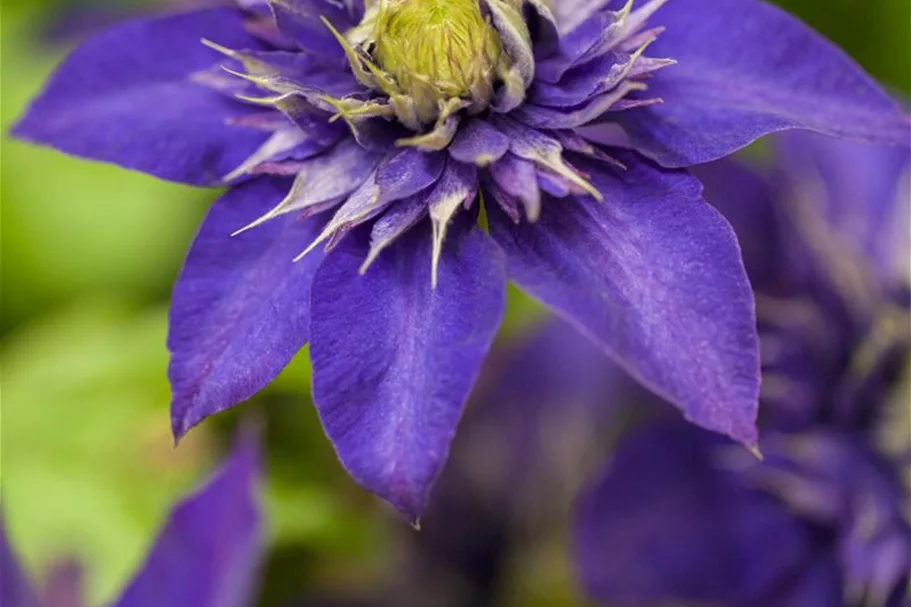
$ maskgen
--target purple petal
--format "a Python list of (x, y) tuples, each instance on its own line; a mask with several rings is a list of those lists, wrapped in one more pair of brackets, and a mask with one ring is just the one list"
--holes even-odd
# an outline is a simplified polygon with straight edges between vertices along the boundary
[(735, 158), (727, 158), (694, 168), (693, 173), (704, 184), (704, 199), (719, 210), (733, 226), (742, 250), (742, 257), (752, 285), (755, 289), (762, 290), (781, 281), (784, 271), (782, 267), (784, 249), (777, 225), (779, 218), (775, 206), (775, 190), (764, 176)]
[(269, 0), (279, 29), (285, 36), (296, 43), (299, 48), (310, 53), (339, 58), (340, 62), (344, 61), (343, 49), (320, 18), (325, 17), (340, 31), (346, 31), (355, 25), (349, 13), (332, 0)]
[(539, 222), (516, 225), (488, 207), (491, 233), (508, 255), (510, 274), (520, 287), (543, 301), (603, 347), (638, 380), (682, 409), (688, 420), (751, 445), (756, 443), (755, 421), (759, 386), (759, 362), (753, 300), (732, 229), (716, 211), (702, 201), (700, 184), (688, 174), (660, 169), (631, 154), (618, 156), (630, 169), (619, 176), (605, 171), (597, 162), (579, 162), (606, 201), (600, 204), (586, 197), (545, 201)]
[(575, 550), (583, 584), (592, 596), (609, 604), (633, 605), (680, 604), (757, 605), (783, 583), (789, 583), (813, 548), (808, 530), (771, 499), (740, 486), (737, 477), (718, 468), (723, 449), (732, 447), (716, 436), (680, 422), (649, 424), (622, 442), (605, 472), (598, 474), (578, 500), (574, 526)]
[(843, 582), (839, 568), (834, 559), (829, 555), (824, 555), (811, 565), (806, 571), (802, 573), (792, 586), (785, 589), (776, 597), (776, 605), (783, 607), (819, 607), (825, 605), (839, 605), (843, 604), (842, 588)]
[(873, 272), (886, 283), (901, 277), (909, 255), (909, 233), (907, 226), (911, 209), (911, 193), (908, 188), (908, 173), (911, 168), (911, 147), (876, 147), (831, 140), (806, 133), (790, 133), (777, 138), (776, 147), (781, 157), (781, 164), (794, 188), (800, 191), (806, 188), (819, 193), (820, 200), (815, 202), (822, 208), (828, 225), (851, 247), (854, 254), (868, 261)]
[(320, 212), (328, 206), (333, 206), (359, 187), (371, 176), (380, 159), (380, 155), (363, 148), (350, 136), (325, 153), (311, 158), (299, 164), (294, 183), (287, 195), (273, 208), (245, 226), (238, 226), (237, 234), (257, 227), (277, 217), (292, 213), (307, 216)]
[(492, 178), (500, 187), (503, 191), (523, 204), (528, 221), (534, 222), (539, 218), (541, 206), (541, 193), (538, 187), (538, 174), (533, 163), (519, 158), (511, 153), (492, 165), (489, 170)]
[(498, 160), (504, 156), (509, 148), (509, 138), (483, 120), (477, 118), (473, 118), (463, 126), (448, 149), (449, 154), (456, 160), (468, 164), (475, 164), (482, 167)]
[(263, 529), (257, 495), (259, 487), (259, 457), (257, 447), (251, 439), (246, 439), (200, 491), (175, 507), (156, 540), (148, 558), (117, 603), (116, 607), (243, 607), (251, 604), (261, 554)]
[(450, 228), (445, 253), (440, 262), (438, 287), (431, 289), (431, 230), (412, 229), (377, 259), (365, 275), (358, 274), (366, 247), (352, 236), (327, 258), (314, 280), (311, 351), (314, 399), (325, 429), (346, 469), (358, 483), (393, 504), (409, 521), (416, 521), (426, 506), (431, 486), (442, 468), (463, 407), (502, 318), (505, 304), (505, 263), (494, 244), (463, 213)]
[(192, 76), (216, 63), (219, 55), (201, 43), (203, 37), (229, 47), (256, 47), (256, 43), (243, 28), (242, 13), (235, 9), (222, 8), (196, 11), (157, 19), (138, 19), (113, 28), (87, 41), (66, 59), (12, 132), (19, 138), (53, 147), (67, 154), (112, 163), (170, 180), (197, 185), (214, 185), (251, 155), (267, 136), (260, 131), (227, 124), (231, 119), (253, 110), (191, 80)]
[(667, 3), (655, 16), (667, 29), (649, 50), (650, 55), (675, 58), (679, 64), (659, 72), (649, 84), (648, 96), (664, 98), (664, 103), (617, 114), (635, 148), (666, 166), (686, 166), (707, 162), (727, 155), (766, 134), (787, 129), (800, 128), (868, 143), (908, 145), (909, 121), (900, 109), (849, 57), (798, 20), (781, 10), (756, 0), (686, 0)]
[(413, 227), (428, 213), (427, 197), (421, 192), (407, 199), (399, 201), (375, 222), (371, 231), (369, 252), (360, 270), (363, 274), (380, 253), (396, 241), (400, 236)]
[(596, 96), (576, 107), (570, 108), (555, 108), (536, 105), (532, 103), (527, 103), (513, 113), (514, 117), (532, 127), (543, 129), (570, 129), (587, 125), (608, 112), (628, 107), (621, 104), (628, 103), (649, 105), (657, 102), (651, 94), (640, 100), (632, 100), (628, 97), (637, 91), (645, 88), (642, 83), (635, 81), (624, 81), (614, 89)]
[(21, 568), (20, 564), (9, 543), (4, 521), (0, 517), (0, 603), (4, 607), (39, 607), (37, 596), (31, 582)]
[(567, 108), (584, 103), (597, 95), (602, 94), (614, 88), (630, 73), (637, 56), (626, 53), (610, 52), (574, 70), (557, 84), (540, 81), (535, 82), (529, 91), (529, 101), (538, 105), (561, 108)]
[(175, 436), (179, 438), (204, 418), (248, 399), (272, 380), (307, 341), (309, 320), (308, 306), (310, 282), (323, 255), (314, 254), (297, 263), (291, 262), (304, 246), (315, 238), (321, 226), (316, 220), (300, 221), (291, 216), (281, 217), (237, 236), (230, 236), (236, 228), (270, 208), (281, 198), (289, 185), (287, 180), (259, 178), (231, 190), (212, 207), (193, 245), (173, 292), (168, 343), (172, 356), (169, 372), (173, 392), (172, 425)]
[[(231, 51), (222, 51), (241, 60), (252, 60), (252, 65), (244, 63), (244, 71), (258, 77), (263, 78), (263, 82), (277, 85), (277, 92), (285, 92), (288, 88), (323, 93), (340, 98), (365, 92), (364, 87), (359, 84), (350, 70), (345, 68), (344, 64), (336, 61), (328, 60), (324, 57), (307, 53), (270, 50), (264, 51), (235, 49)], [(263, 94), (261, 90), (255, 97)]]
[(414, 148), (409, 148), (399, 152), (378, 167), (376, 180), (380, 190), (382, 199), (386, 202), (404, 199), (430, 187), (438, 180), (445, 166), (445, 153), (426, 153)]

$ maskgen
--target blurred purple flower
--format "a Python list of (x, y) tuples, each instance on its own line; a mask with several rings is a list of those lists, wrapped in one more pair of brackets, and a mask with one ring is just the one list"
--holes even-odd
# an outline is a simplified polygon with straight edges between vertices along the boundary
[[(157, 538), (145, 562), (113, 606), (121, 607), (246, 607), (252, 603), (262, 546), (262, 523), (258, 500), (259, 468), (258, 448), (252, 439), (246, 437), (235, 449), (230, 457), (201, 490), (176, 506)], [(78, 570), (70, 566), (53, 574), (44, 599), (40, 600), (31, 583), (20, 569), (6, 538), (5, 531), (0, 527), (0, 603), (5, 607), (75, 607), (82, 604)]]
[(517, 560), (533, 558), (549, 548), (548, 542), (561, 529), (571, 510), (571, 501), (590, 466), (599, 462), (610, 446), (610, 428), (616, 426), (615, 411), (605, 405), (617, 376), (604, 373), (604, 361), (597, 348), (561, 321), (549, 321), (514, 342), (495, 349), (482, 374), (452, 447), (452, 454), (437, 484), (418, 533), (402, 534), (406, 547), (394, 570), (403, 572), (392, 593), (397, 607), (455, 607), (497, 605), (508, 583), (523, 583), (511, 578), (528, 574), (516, 565)]
[[(173, 292), (170, 333), (173, 432), (178, 438), (206, 417), (248, 399), (272, 380), (309, 340), (315, 402), (343, 465), (360, 484), (384, 498), (411, 520), (418, 518), (444, 462), (463, 406), (503, 316), (507, 277), (551, 307), (654, 391), (679, 407), (690, 421), (754, 445), (759, 365), (753, 302), (731, 226), (702, 199), (700, 183), (681, 167), (717, 160), (769, 132), (798, 128), (880, 144), (907, 145), (908, 120), (901, 110), (845, 55), (789, 15), (755, 0), (650, 0), (636, 7), (603, 0), (559, 2), (553, 15), (542, 0), (436, 0), (432, 1), (288, 0), (248, 0), (239, 8), (226, 7), (134, 21), (93, 38), (70, 55), (14, 130), (20, 138), (193, 185), (233, 187), (209, 212)], [(490, 234), (476, 225), (482, 198)]]
[[(905, 518), (909, 501), (896, 463), (877, 447), (874, 432), (902, 369), (907, 367), (911, 326), (908, 304), (908, 231), (890, 228), (907, 225), (909, 152), (856, 146), (795, 135), (779, 139), (780, 163), (762, 175), (728, 161), (701, 170), (709, 199), (728, 215), (743, 241), (746, 264), (757, 294), (764, 367), (762, 418), (764, 462), (759, 463), (722, 438), (671, 420), (648, 421), (624, 440), (605, 470), (596, 476), (579, 500), (575, 528), (577, 560), (583, 582), (592, 597), (616, 607), (657, 606), (670, 602), (751, 607), (905, 606), (911, 562), (911, 529)], [(627, 400), (649, 400), (649, 395), (629, 393)]]

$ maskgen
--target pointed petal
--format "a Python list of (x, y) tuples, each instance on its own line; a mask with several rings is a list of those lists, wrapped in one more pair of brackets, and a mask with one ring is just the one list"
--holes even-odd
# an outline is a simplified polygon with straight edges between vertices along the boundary
[(379, 255), (383, 251), (407, 231), (417, 224), (428, 212), (427, 198), (424, 193), (419, 193), (405, 200), (399, 201), (381, 217), (375, 222), (371, 231), (369, 252), (360, 269), (360, 273), (366, 272)]
[(203, 10), (154, 19), (138, 19), (112, 28), (84, 43), (64, 61), (12, 132), (21, 139), (50, 146), (70, 155), (117, 164), (165, 179), (196, 185), (214, 185), (251, 155), (266, 138), (263, 132), (228, 124), (231, 119), (254, 110), (190, 80), (194, 73), (208, 69), (220, 56), (199, 41), (206, 37), (226, 46), (256, 48), (256, 42), (244, 31), (241, 11), (225, 8)]
[(439, 264), (448, 227), (459, 208), (476, 196), (478, 188), (477, 171), (473, 166), (452, 161), (447, 164), (444, 174), (427, 197), (427, 203), (433, 230), (432, 260), (431, 267), (432, 286), (435, 290), (437, 285)]
[(315, 220), (300, 221), (293, 217), (281, 218), (238, 236), (229, 236), (233, 228), (262, 212), (280, 198), (288, 186), (288, 180), (259, 178), (232, 189), (213, 206), (192, 246), (172, 296), (168, 347), (172, 354), (169, 371), (173, 394), (171, 415), (174, 434), (178, 438), (203, 419), (248, 399), (270, 382), (307, 341), (309, 320), (308, 305), (311, 278), (320, 262), (321, 254), (315, 254), (297, 263), (292, 262), (295, 255), (316, 236), (321, 225)]
[(503, 157), (509, 149), (509, 138), (480, 118), (472, 118), (461, 129), (448, 149), (449, 154), (457, 161), (472, 164), (483, 167)]
[[(520, 209), (521, 202), (514, 196), (504, 191), (500, 185), (492, 179), (487, 178), (484, 184), (484, 194), (485, 200), (491, 200), (497, 203), (500, 208), (514, 224), (521, 223), (522, 217)], [(488, 216), (490, 212), (488, 209)]]
[(258, 448), (251, 438), (237, 446), (229, 458), (202, 489), (175, 507), (157, 538), (146, 561), (114, 607), (190, 607), (246, 607), (252, 601), (263, 545), (263, 527), (258, 498), (260, 477)]
[(341, 238), (352, 229), (382, 212), (386, 205), (381, 198), (379, 189), (376, 184), (375, 175), (371, 175), (344, 203), (336, 212), (316, 239), (301, 253), (295, 257), (295, 261), (302, 259), (326, 240), (330, 240), (326, 247), (327, 252), (340, 242)]
[[(582, 581), (591, 596), (609, 604), (637, 605), (682, 604), (753, 605), (780, 604), (768, 596), (793, 579), (815, 550), (809, 529), (777, 502), (741, 486), (737, 475), (719, 469), (720, 449), (729, 448), (722, 439), (676, 421), (647, 424), (631, 434), (620, 445), (606, 469), (595, 476), (578, 500), (574, 524), (575, 552)], [(637, 558), (617, 559), (617, 554), (632, 554)]]
[(379, 161), (381, 155), (363, 148), (353, 138), (348, 138), (327, 152), (306, 161), (302, 164), (294, 183), (287, 195), (280, 203), (250, 223), (236, 230), (234, 235), (253, 229), (277, 217), (293, 212), (306, 211), (329, 201), (338, 200), (349, 194), (365, 181)]
[(311, 353), (314, 399), (325, 429), (346, 469), (358, 483), (391, 503), (410, 521), (416, 521), (426, 506), (431, 486), (442, 468), (462, 409), (501, 321), (505, 303), (505, 266), (498, 249), (468, 217), (461, 217), (450, 227), (446, 254), (441, 258), (438, 288), (431, 288), (430, 262), (431, 244), (429, 230), (413, 229), (376, 260), (368, 273), (358, 274), (365, 247), (350, 238), (327, 258), (314, 280)]
[(24, 572), (9, 542), (8, 537), (2, 517), (0, 517), (0, 603), (5, 607), (40, 607), (33, 585)]
[(496, 117), (493, 123), (496, 127), (510, 138), (510, 149), (516, 156), (533, 162), (565, 178), (587, 192), (596, 199), (601, 200), (601, 193), (584, 179), (579, 173), (566, 164), (562, 157), (563, 147), (559, 141), (544, 133), (506, 117)]
[(701, 199), (701, 185), (687, 173), (662, 170), (629, 153), (618, 157), (629, 169), (617, 176), (592, 161), (582, 165), (605, 198), (602, 204), (583, 197), (545, 201), (539, 222), (516, 225), (495, 211), (489, 214), (491, 234), (507, 253), (511, 276), (518, 285), (547, 304), (599, 344), (642, 383), (678, 406), (691, 421), (751, 445), (757, 441), (755, 424), (759, 385), (759, 364), (754, 305), (735, 237), (728, 223)]
[(635, 148), (666, 166), (683, 166), (699, 164), (725, 156), (766, 134), (787, 129), (799, 128), (873, 144), (907, 145), (911, 131), (908, 118), (871, 78), (840, 50), (783, 10), (755, 0), (691, 0), (667, 3), (655, 18), (668, 28), (649, 49), (652, 55), (675, 58), (679, 64), (661, 71), (650, 81), (648, 95), (664, 99), (665, 103), (617, 114), (614, 118), (624, 126)]
[(280, 154), (287, 152), (306, 141), (306, 136), (300, 129), (290, 128), (277, 131), (270, 136), (268, 140), (237, 168), (224, 177), (224, 181), (230, 182), (251, 172), (258, 166)]
[(503, 191), (520, 201), (524, 206), (527, 219), (532, 222), (536, 221), (540, 214), (541, 202), (541, 193), (538, 187), (538, 175), (534, 165), (529, 161), (523, 160), (510, 153), (490, 167), (490, 174), (494, 181), (501, 187)]
[(543, 58), (538, 64), (536, 74), (539, 80), (552, 84), (560, 81), (567, 72), (610, 51), (623, 40), (623, 34), (626, 30), (625, 25), (632, 11), (634, 0), (625, 0), (617, 3), (616, 11), (599, 11), (594, 13), (571, 32), (561, 38), (559, 51), (549, 57)]
[[(636, 81), (624, 81), (613, 90), (599, 95), (575, 108), (553, 108), (527, 103), (513, 113), (514, 117), (528, 125), (537, 128), (571, 129), (586, 125), (601, 117), (608, 112), (616, 111), (619, 104), (627, 100), (631, 94), (641, 91), (645, 91), (648, 87), (643, 83)], [(661, 100), (656, 99), (650, 93), (645, 99), (637, 100), (642, 103), (657, 103)]]

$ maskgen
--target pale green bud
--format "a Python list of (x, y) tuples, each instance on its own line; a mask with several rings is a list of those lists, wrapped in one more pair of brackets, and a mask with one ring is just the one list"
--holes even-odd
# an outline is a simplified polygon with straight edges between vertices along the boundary
[(497, 31), (482, 14), (478, 0), (379, 0), (372, 38), (374, 44), (373, 55), (380, 69), (391, 77), (400, 93), (412, 99), (418, 119), (423, 123), (432, 123), (439, 117), (441, 106), (451, 99), (470, 100), (475, 110), (480, 111), (492, 101), (495, 79), (508, 68), (509, 62)]

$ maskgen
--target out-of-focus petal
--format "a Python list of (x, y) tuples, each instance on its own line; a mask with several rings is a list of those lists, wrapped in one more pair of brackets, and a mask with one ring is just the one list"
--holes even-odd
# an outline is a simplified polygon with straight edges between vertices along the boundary
[(610, 605), (648, 605), (680, 602), (731, 605), (776, 604), (758, 600), (773, 595), (784, 583), (791, 583), (813, 549), (811, 534), (773, 499), (740, 485), (735, 473), (722, 470), (724, 439), (680, 422), (656, 422), (637, 430), (618, 447), (607, 469), (598, 475), (579, 498), (574, 526), (575, 552), (583, 583), (590, 595)]
[(804, 203), (819, 205), (828, 224), (852, 249), (849, 253), (863, 258), (871, 271), (885, 284), (899, 280), (908, 281), (911, 232), (908, 228), (911, 210), (911, 147), (881, 147), (857, 144), (804, 133), (788, 133), (775, 138), (776, 148), (781, 158), (780, 166), (793, 187), (808, 198)]
[(157, 538), (147, 559), (114, 607), (246, 607), (251, 604), (261, 557), (263, 530), (258, 495), (260, 475), (258, 446), (253, 438), (245, 437), (229, 458), (201, 490), (175, 507)]

